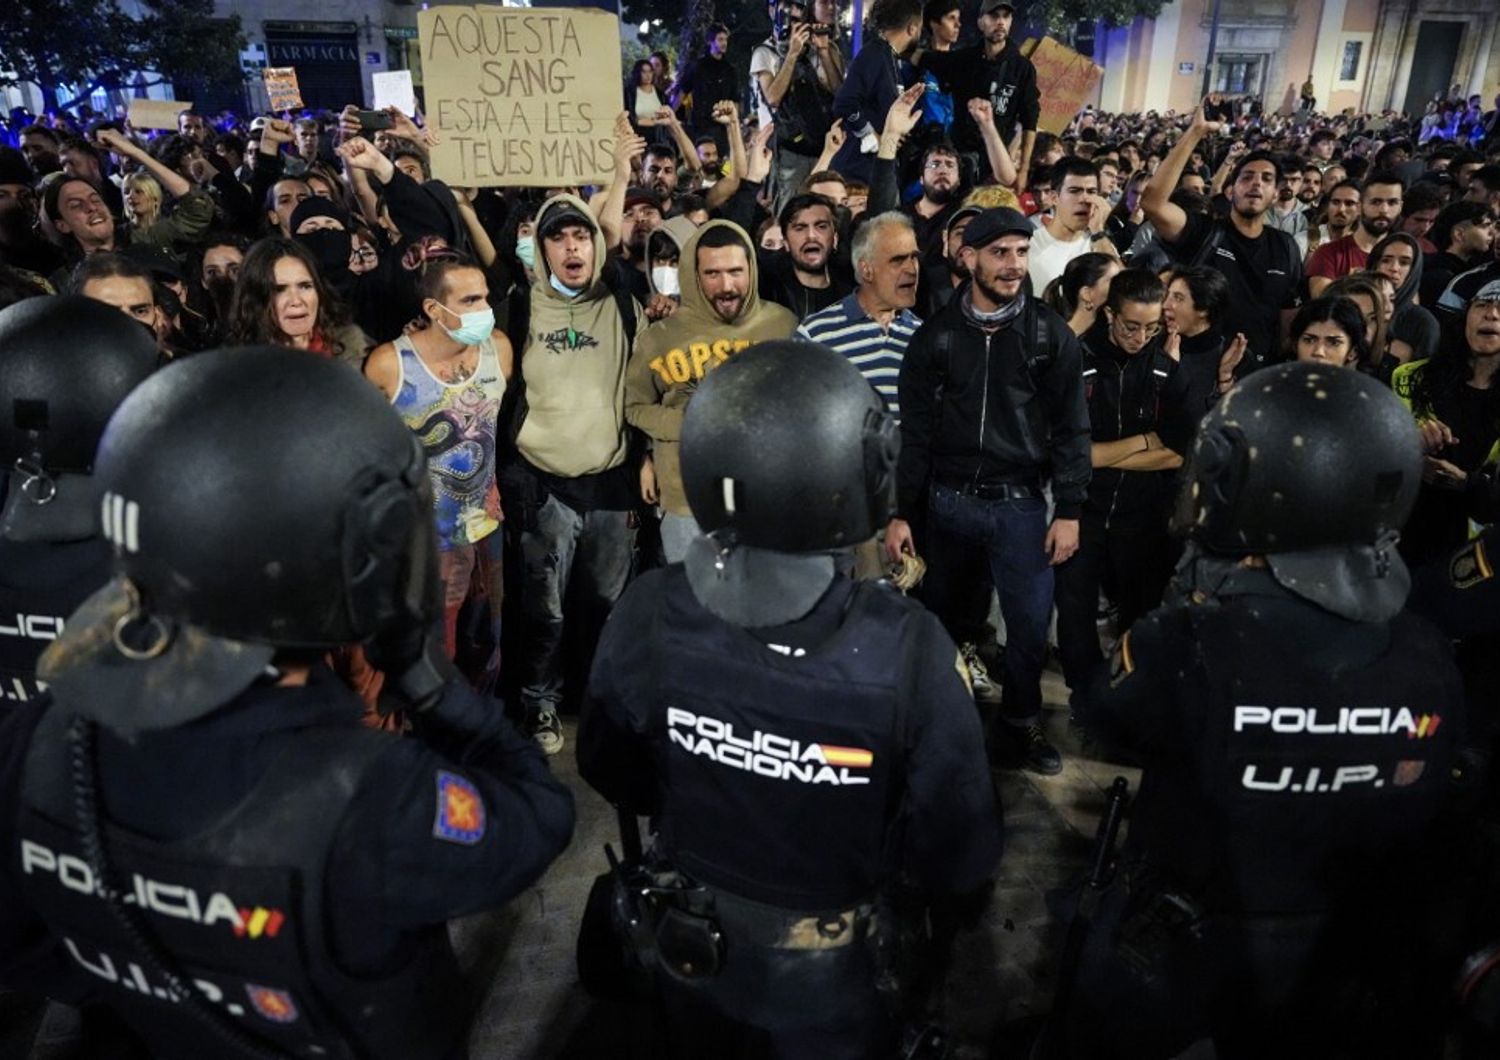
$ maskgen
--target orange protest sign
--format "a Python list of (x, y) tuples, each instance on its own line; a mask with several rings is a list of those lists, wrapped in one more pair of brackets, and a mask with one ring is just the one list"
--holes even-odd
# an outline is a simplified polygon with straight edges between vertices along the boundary
[(1086, 103), (1091, 101), (1103, 75), (1103, 68), (1052, 38), (1043, 38), (1039, 41), (1029, 40), (1021, 47), (1022, 53), (1030, 58), (1036, 70), (1036, 78), (1040, 101), (1038, 130), (1058, 134), (1062, 133)]
[(295, 67), (271, 68), (263, 69), (263, 76), (270, 103), (270, 110), (277, 112), (300, 109), (304, 105), (301, 97)]

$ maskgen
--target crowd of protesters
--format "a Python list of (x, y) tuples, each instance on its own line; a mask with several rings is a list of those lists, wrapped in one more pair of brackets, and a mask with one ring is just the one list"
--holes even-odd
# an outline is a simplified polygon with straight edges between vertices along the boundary
[[(931, 564), (926, 594), (963, 647), (981, 703), (1000, 704), (1024, 764), (1051, 773), (1060, 760), (1036, 721), (1049, 638), (1074, 687), (1099, 659), (1099, 608), (1122, 629), (1159, 602), (1177, 552), (1166, 531), (1172, 479), (1198, 418), (1236, 378), (1285, 358), (1318, 358), (1392, 382), (1428, 425), (1430, 477), (1402, 548), (1428, 561), (1464, 539), (1469, 484), (1493, 458), (1500, 418), (1487, 386), (1500, 177), (1496, 115), (1476, 97), (1435, 102), (1432, 112), (1461, 118), (1263, 113), (1261, 107), (1209, 100), (1194, 113), (1107, 114), (1086, 106), (1060, 135), (1039, 130), (1035, 72), (1016, 48), (1012, 5), (986, 0), (964, 45), (958, 0), (883, 0), (871, 7), (863, 48), (853, 56), (834, 0), (776, 0), (772, 35), (753, 50), (748, 72), (729, 68), (726, 27), (710, 26), (701, 56), (677, 69), (661, 51), (633, 65), (625, 84), (612, 183), (598, 188), (459, 188), (430, 176), (431, 130), (396, 110), (367, 130), (356, 108), (273, 117), (180, 114), (177, 132), (141, 132), (104, 117), (15, 120), (0, 160), (0, 279), (6, 299), (71, 290), (114, 304), (154, 331), (164, 361), (225, 344), (280, 343), (361, 366), (419, 430), (437, 414), (478, 449), (430, 442), (454, 652), (465, 602), (489, 601), (487, 677), (498, 672), (503, 519), (522, 557), (514, 670), (529, 727), (551, 751), (558, 747), (564, 600), (577, 569), (600, 616), (645, 558), (679, 559), (696, 530), (681, 494), (675, 451), (682, 409), (703, 372), (743, 343), (799, 333), (844, 351), (907, 423), (902, 518), (887, 559), (915, 549)], [(1056, 384), (1040, 440), (1018, 425), (974, 453), (943, 455), (954, 442), (933, 436), (919, 373), (946, 321), (988, 305), (1044, 304), (1062, 320), (1084, 389)], [(929, 508), (960, 471), (1035, 500), (1039, 511), (1001, 536), (975, 535)], [(999, 298), (972, 225), (998, 207), (1026, 218), (1017, 297)], [(583, 380), (567, 357), (598, 342), (610, 347), (609, 368)], [(991, 590), (998, 594), (1007, 650), (999, 656), (988, 621)]]
[[(1011, 3), (985, 0), (968, 26), (956, 0), (874, 0), (856, 53), (835, 0), (773, 0), (771, 35), (736, 66), (725, 26), (709, 26), (699, 54), (679, 67), (663, 52), (632, 64), (613, 129), (613, 177), (598, 187), (457, 187), (434, 176), (430, 158), (443, 133), (397, 109), (252, 116), (182, 112), (176, 131), (138, 130), (111, 116), (12, 115), (0, 153), (0, 306), (65, 292), (111, 304), (150, 332), (163, 364), (224, 346), (280, 345), (346, 363), (386, 396), (426, 449), (444, 594), (446, 648), (479, 687), (503, 686), (526, 733), (551, 755), (564, 746), (560, 715), (583, 675), (576, 663), (629, 581), (645, 568), (681, 561), (701, 532), (686, 501), (679, 452), (685, 410), (706, 373), (753, 344), (795, 336), (828, 346), (853, 362), (901, 424), (894, 519), (858, 551), (856, 576), (904, 578), (920, 556), (927, 574), (916, 590), (957, 643), (995, 764), (1055, 775), (1064, 763), (1043, 721), (1042, 672), (1055, 658), (1083, 727), (1083, 692), (1106, 664), (1101, 630), (1121, 636), (1167, 597), (1183, 546), (1170, 532), (1179, 474), (1202, 421), (1241, 380), (1286, 361), (1305, 361), (1377, 380), (1409, 406), (1423, 440), (1424, 480), (1398, 549), (1413, 570), (1442, 564), (1495, 517), (1500, 443), (1500, 101), (1449, 94), (1418, 115), (1319, 114), (1305, 92), (1296, 113), (1268, 113), (1258, 102), (1209, 97), (1190, 113), (1109, 114), (1087, 106), (1061, 131), (1040, 130), (1038, 87)], [(336, 658), (338, 673), (374, 705), (383, 675), (355, 649)]]

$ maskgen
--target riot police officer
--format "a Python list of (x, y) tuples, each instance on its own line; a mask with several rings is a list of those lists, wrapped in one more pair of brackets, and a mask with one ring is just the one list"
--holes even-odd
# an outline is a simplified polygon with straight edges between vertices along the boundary
[(9, 475), (0, 516), (0, 709), (27, 702), (40, 694), (35, 678), (36, 659), (62, 630), (67, 614), (109, 578), (109, 552), (99, 535), (99, 495), (92, 475), (96, 446), (112, 411), (156, 366), (156, 348), (150, 333), (110, 306), (77, 296), (32, 298), (0, 311), (0, 471)]
[[(512, 730), (495, 703), (481, 698), (443, 670), (430, 498), (421, 446), (378, 393), (338, 366), (288, 350), (253, 349), (211, 352), (165, 368), (141, 385), (108, 423), (96, 464), (103, 532), (113, 546), (113, 579), (78, 608), (39, 666), (51, 695), (24, 708), (25, 725), (13, 727), (25, 769), (0, 776), (0, 829), (14, 833), (6, 907), (24, 906), (42, 921), (72, 970), (136, 1029), (159, 1058), (303, 1056), (448, 1057), (462, 1052), (466, 1020), (456, 964), (444, 928), (445, 918), (500, 905), (537, 878), (571, 836), (573, 804), (531, 743)], [(365, 642), (412, 713), (412, 740), (362, 726), (361, 704), (320, 662), (330, 647)]]
[(1143, 759), (1144, 771), (1115, 888), (1107, 897), (1076, 994), (1081, 1010), (1066, 1031), (1074, 1056), (1173, 1056), (1199, 1038), (1212, 1037), (1220, 1056), (1414, 1056), (1434, 1023), (1429, 993), (1443, 984), (1421, 942), (1443, 872), (1429, 854), (1463, 720), (1463, 699), (1449, 646), (1435, 627), (1403, 610), (1411, 580), (1393, 546), (1421, 482), (1421, 451), (1411, 416), (1390, 392), (1358, 372), (1292, 363), (1254, 373), (1206, 417), (1191, 456), (1176, 518), (1190, 540), (1175, 586), (1180, 598), (1145, 617), (1122, 638), (1089, 696), (1090, 723)]
[(680, 564), (644, 575), (629, 589), (605, 626), (580, 727), (579, 765), (584, 778), (626, 813), (655, 815), (656, 835), (646, 866), (656, 885), (643, 918), (652, 925), (659, 987), (677, 1049), (685, 1055), (875, 1057), (895, 1054), (898, 999), (882, 995), (877, 983), (892, 984), (898, 896), (984, 893), (1000, 853), (1000, 825), (980, 731), (957, 650), (934, 617), (883, 584), (844, 577), (851, 549), (887, 523), (892, 499), (897, 428), (859, 372), (831, 350), (798, 340), (758, 345), (709, 375), (689, 408), (682, 431), (682, 474), (691, 511), (705, 533)]

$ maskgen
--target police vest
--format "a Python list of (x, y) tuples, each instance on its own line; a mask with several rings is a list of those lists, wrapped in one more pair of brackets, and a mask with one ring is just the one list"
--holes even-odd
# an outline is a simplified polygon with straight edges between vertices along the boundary
[[(442, 927), (436, 925), (400, 966), (378, 977), (355, 978), (340, 971), (329, 948), (323, 907), (338, 900), (324, 891), (324, 873), (339, 822), (390, 736), (361, 729), (298, 730), (248, 797), (210, 831), (176, 841), (154, 841), (100, 820), (115, 886), (198, 996), (178, 1002), (136, 932), (124, 928), (100, 892), (75, 812), (69, 713), (56, 707), (44, 714), (27, 755), (17, 863), (25, 893), (69, 958), (163, 1059), (264, 1057), (266, 1048), (294, 1057), (402, 1058), (442, 1056), (465, 1031), (457, 969)], [(194, 1005), (205, 1006), (261, 1050), (232, 1043)]]
[(1159, 764), (1169, 783), (1158, 787), (1148, 768), (1132, 824), (1132, 839), (1141, 841), (1156, 864), (1171, 866), (1215, 910), (1246, 913), (1317, 913), (1336, 906), (1340, 895), (1375, 894), (1417, 866), (1422, 841), (1443, 803), (1463, 715), (1450, 649), (1437, 629), (1404, 612), (1371, 636), (1388, 636), (1388, 645), (1378, 658), (1334, 672), (1287, 653), (1285, 636), (1277, 639), (1246, 598), (1217, 607), (1191, 607), (1186, 614), (1199, 650), (1179, 692), (1202, 713), (1202, 733)]
[(843, 621), (827, 641), (810, 649), (778, 650), (699, 605), (680, 566), (666, 571), (654, 621), (654, 688), (659, 711), (653, 725), (665, 786), (657, 849), (679, 868), (706, 885), (783, 909), (808, 912), (843, 909), (875, 896), (886, 873), (887, 850), (904, 767), (901, 699), (916, 647), (910, 619), (917, 607), (887, 588), (864, 582), (855, 587)]
[(38, 656), (61, 634), (67, 617), (111, 576), (108, 547), (98, 539), (61, 543), (17, 543), (0, 538), (0, 709), (16, 706), (36, 697), (44, 687), (37, 682), (35, 673)]

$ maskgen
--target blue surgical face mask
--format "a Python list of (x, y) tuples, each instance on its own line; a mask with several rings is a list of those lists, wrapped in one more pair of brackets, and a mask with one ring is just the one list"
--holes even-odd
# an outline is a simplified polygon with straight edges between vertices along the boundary
[(571, 289), (560, 280), (555, 273), (549, 273), (549, 277), (550, 283), (553, 289), (566, 298), (571, 299), (575, 298), (584, 292), (583, 291)]
[(523, 265), (529, 270), (535, 271), (536, 259), (536, 244), (533, 236), (526, 236), (518, 239), (516, 247), (516, 255)]
[(441, 324), (442, 328), (454, 341), (469, 345), (476, 345), (490, 338), (495, 327), (495, 312), (489, 307), (460, 314), (455, 313), (446, 306), (442, 306), (447, 312), (460, 318), (460, 327), (453, 329)]

